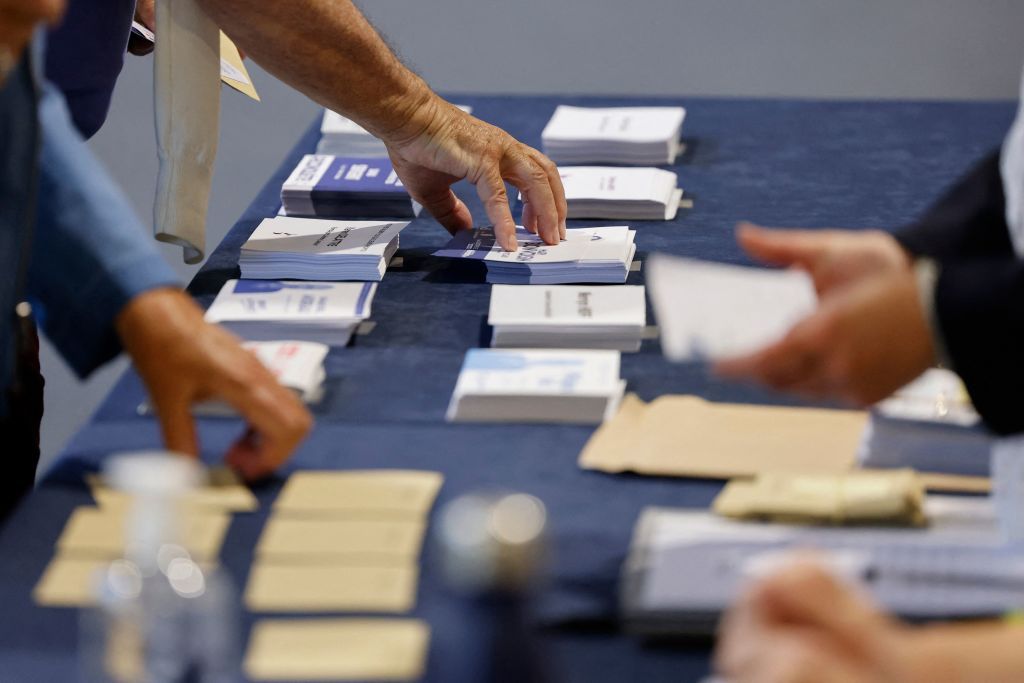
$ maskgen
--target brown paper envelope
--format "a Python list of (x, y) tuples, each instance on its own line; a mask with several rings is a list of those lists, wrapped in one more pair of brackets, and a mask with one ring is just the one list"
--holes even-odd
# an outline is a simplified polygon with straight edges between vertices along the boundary
[[(182, 505), (199, 508), (232, 512), (250, 512), (258, 509), (258, 502), (251, 490), (236, 478), (232, 481), (227, 479), (226, 471), (213, 470), (209, 473), (216, 478), (215, 482), (204, 486), (186, 495)], [(98, 507), (106, 509), (115, 507), (122, 510), (129, 509), (132, 499), (129, 494), (105, 486), (97, 475), (86, 477), (92, 495)]]
[(246, 677), (256, 680), (304, 681), (349, 680), (372, 680), (405, 681), (420, 679), (424, 672), (430, 636), (430, 628), (423, 621), (408, 619), (303, 619), (299, 620), (261, 620), (254, 625), (244, 664)]
[(220, 36), (220, 54), (222, 61), (227, 62), (237, 75), (237, 77), (226, 74), (222, 65), (221, 74), (221, 79), (223, 83), (255, 100), (260, 102), (260, 98), (254, 86), (250, 75), (236, 45), (221, 31)]
[(420, 520), (375, 520), (287, 517), (274, 516), (268, 520), (256, 548), (256, 555), (263, 559), (278, 561), (331, 561), (337, 563), (397, 562), (402, 563), (415, 562), (419, 555), (425, 531), (425, 523)]
[(275, 513), (314, 515), (403, 518), (423, 518), (428, 514), (443, 481), (442, 475), (436, 472), (408, 470), (351, 470), (347, 471), (299, 471), (290, 476), (274, 504)]
[(838, 473), (852, 468), (868, 414), (858, 411), (715, 403), (693, 396), (664, 396), (647, 405), (632, 397), (624, 403), (624, 421), (619, 423), (618, 416), (598, 429), (581, 454), (580, 463), (584, 468), (616, 472), (628, 471), (656, 475), (722, 478), (752, 476), (758, 472), (777, 471), (816, 473)]
[(280, 564), (257, 559), (252, 566), (245, 594), (245, 604), (248, 609), (259, 612), (337, 612), (350, 611), (373, 612), (407, 612), (415, 606), (418, 575), (418, 567), (414, 564), (383, 566), (365, 566), (322, 564)]
[[(58, 549), (62, 554), (112, 559), (125, 556), (125, 534), (129, 517), (121, 509), (106, 509), (83, 506), (73, 511), (57, 543)], [(223, 539), (231, 520), (227, 514), (221, 512), (192, 510), (183, 514), (181, 528), (184, 545), (195, 560), (211, 560), (218, 556)]]
[(986, 494), (991, 492), (991, 480), (987, 477), (924, 472), (919, 474), (928, 491), (951, 492), (960, 492)]

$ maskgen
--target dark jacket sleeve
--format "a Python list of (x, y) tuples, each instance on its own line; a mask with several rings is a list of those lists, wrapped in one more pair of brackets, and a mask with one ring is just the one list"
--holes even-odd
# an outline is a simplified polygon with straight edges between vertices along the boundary
[(999, 165), (999, 150), (995, 150), (981, 160), (960, 180), (955, 184), (915, 222), (894, 232), (894, 237), (912, 254), (931, 258), (941, 263), (966, 259), (990, 258), (1011, 255), (1013, 251), (1005, 218), (1005, 203)]

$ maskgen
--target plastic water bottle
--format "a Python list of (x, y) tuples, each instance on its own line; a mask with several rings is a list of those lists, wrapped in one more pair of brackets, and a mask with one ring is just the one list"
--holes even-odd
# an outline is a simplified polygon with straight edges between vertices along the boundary
[(530, 603), (541, 573), (546, 533), (546, 511), (540, 500), (525, 494), (466, 495), (448, 504), (442, 512), (436, 533), (437, 548), (443, 574), (451, 591), (456, 611), (451, 621), (453, 630), (443, 636), (451, 651), (440, 653), (435, 661), (444, 668), (435, 678), (450, 683), (540, 683), (551, 680), (548, 663), (530, 625)]
[(1013, 437), (996, 440), (991, 450), (991, 465), (992, 497), (998, 526), (1007, 544), (1015, 546), (1024, 545), (1024, 437)]
[(216, 572), (209, 572), (192, 560), (184, 545), (180, 526), (182, 498), (197, 485), (200, 478), (199, 466), (191, 459), (166, 453), (144, 453), (119, 456), (110, 460), (105, 475), (110, 484), (132, 495), (132, 508), (126, 529), (126, 557), (109, 565), (97, 580), (97, 607), (83, 612), (81, 628), (82, 669), (86, 680), (107, 683), (179, 683), (186, 680), (204, 683), (225, 683), (239, 680), (239, 656), (236, 597), (227, 578)]

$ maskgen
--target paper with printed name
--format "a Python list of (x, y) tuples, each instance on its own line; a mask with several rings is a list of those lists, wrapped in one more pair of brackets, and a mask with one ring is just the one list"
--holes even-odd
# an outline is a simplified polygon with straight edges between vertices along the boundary
[(291, 514), (311, 516), (346, 516), (383, 519), (388, 518), (423, 519), (429, 512), (443, 482), (443, 477), (439, 472), (408, 470), (370, 470), (324, 471), (302, 470), (291, 475), (274, 503), (274, 513), (279, 514)]
[(412, 563), (363, 566), (354, 564), (280, 563), (257, 559), (252, 566), (244, 596), (244, 603), (249, 610), (257, 612), (308, 612), (325, 613), (349, 611), (391, 613), (408, 612), (415, 606), (419, 568)]

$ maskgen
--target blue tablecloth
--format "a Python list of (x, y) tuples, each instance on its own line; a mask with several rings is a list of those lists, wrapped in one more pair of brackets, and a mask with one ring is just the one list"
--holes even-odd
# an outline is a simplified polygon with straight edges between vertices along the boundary
[[(281, 475), (294, 468), (422, 468), (442, 471), (446, 478), (439, 504), (472, 489), (510, 489), (533, 493), (549, 506), (554, 554), (549, 585), (537, 605), (545, 624), (542, 637), (561, 681), (645, 680), (695, 681), (707, 672), (707, 649), (652, 649), (614, 631), (617, 574), (638, 512), (646, 505), (707, 506), (720, 486), (706, 481), (607, 475), (578, 469), (576, 458), (592, 429), (572, 426), (448, 425), (442, 419), (465, 350), (480, 344), (490, 294), (479, 265), (436, 259), (429, 255), (448, 235), (429, 218), (420, 218), (402, 234), (403, 268), (387, 272), (372, 308), (377, 327), (348, 348), (333, 350), (327, 361), (329, 393), (317, 412), (317, 428)], [(695, 207), (671, 222), (635, 223), (640, 259), (656, 250), (728, 262), (746, 262), (733, 240), (733, 225), (742, 218), (776, 226), (895, 227), (915, 216), (973, 160), (1000, 141), (1013, 116), (1011, 103), (836, 102), (720, 99), (636, 100), (589, 98), (455, 96), (452, 100), (472, 105), (475, 114), (538, 147), (541, 130), (557, 103), (588, 105), (685, 104), (685, 152), (674, 169)], [(63, 681), (75, 679), (76, 612), (34, 607), (30, 595), (71, 507), (91, 502), (78, 477), (110, 452), (159, 446), (155, 420), (136, 414), (144, 393), (136, 374), (128, 372), (0, 535), (0, 678), (4, 681)], [(694, 393), (716, 400), (783, 403), (791, 399), (717, 380), (699, 365), (670, 366), (662, 359), (657, 342), (645, 342), (642, 352), (623, 356), (623, 376), (644, 400), (666, 393)], [(238, 249), (260, 220), (277, 212), (279, 186), (300, 155), (314, 149), (318, 126), (312, 125), (195, 278), (189, 290), (206, 306), (226, 279), (238, 276)], [(438, 680), (437, 665), (460, 647), (444, 639), (450, 613), (428, 548), (415, 613), (431, 622), (435, 632), (428, 680)], [(242, 587), (267, 508), (280, 485), (280, 479), (257, 490), (265, 512), (235, 517), (223, 550), (223, 563)], [(204, 420), (200, 427), (204, 459), (215, 462), (242, 427), (232, 420)], [(480, 221), (485, 218), (471, 186), (456, 188)], [(630, 275), (630, 282), (642, 282), (643, 272)]]

